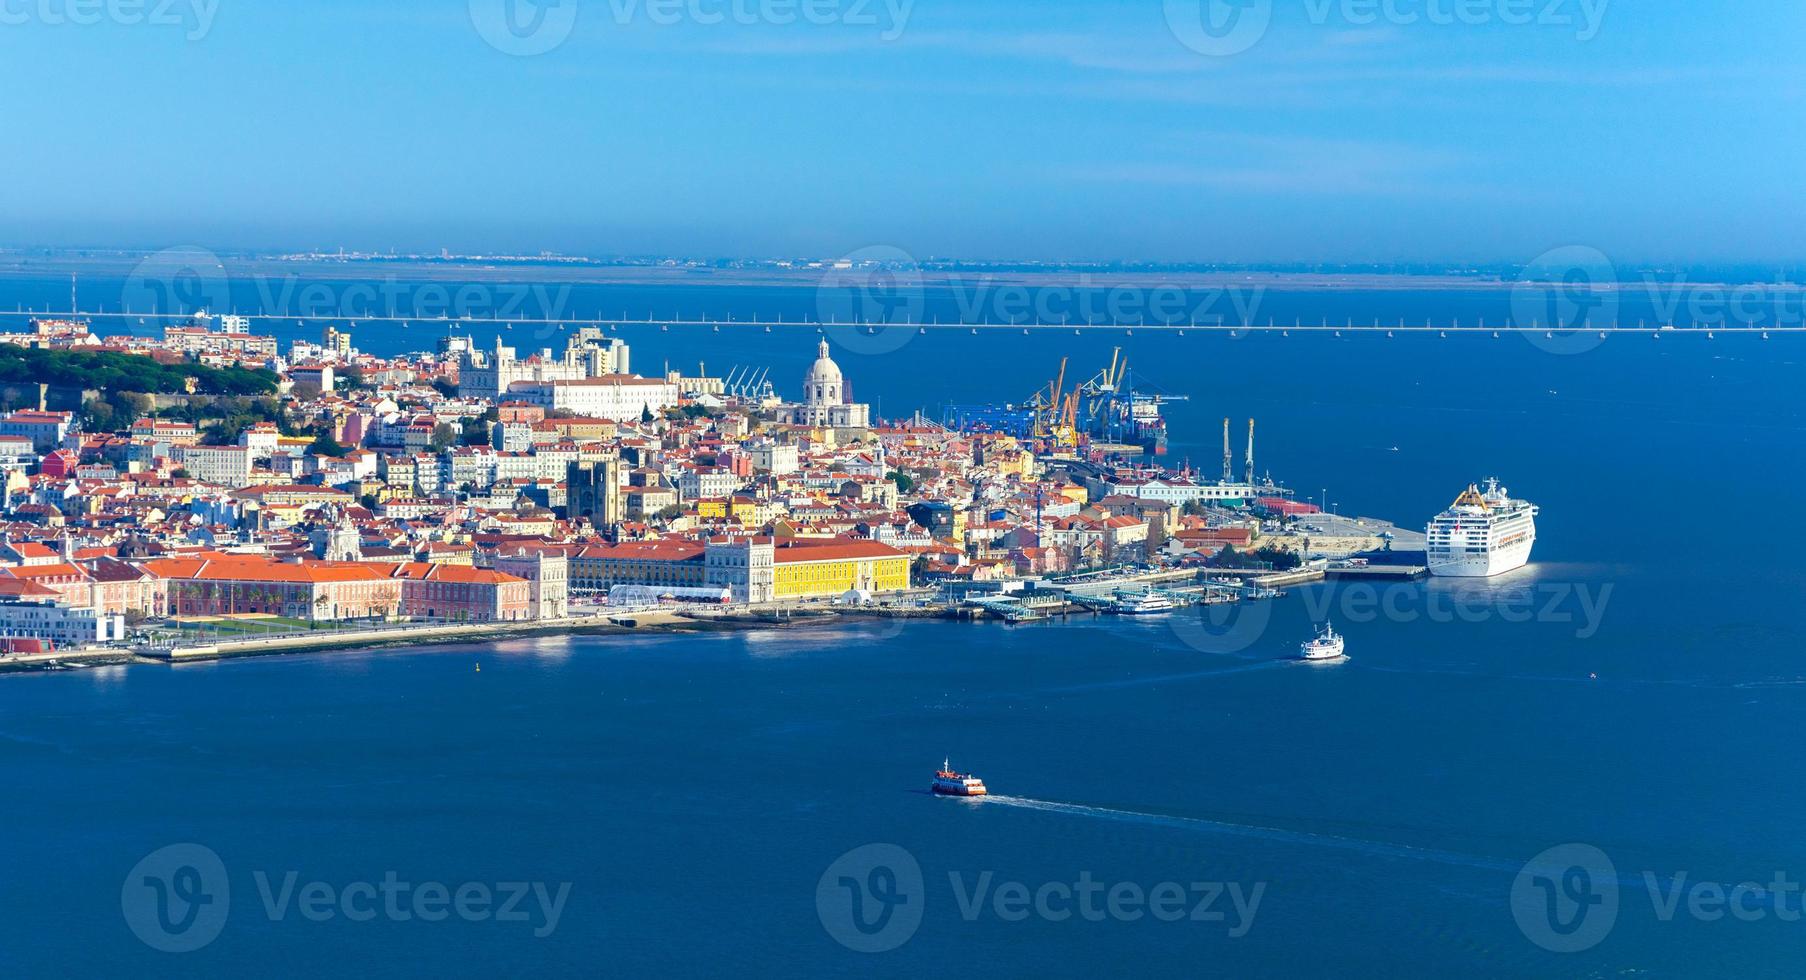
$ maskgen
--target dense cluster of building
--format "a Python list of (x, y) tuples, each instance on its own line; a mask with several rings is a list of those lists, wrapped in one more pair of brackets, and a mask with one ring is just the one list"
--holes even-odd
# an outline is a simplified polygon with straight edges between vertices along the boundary
[[(278, 417), (224, 431), (208, 422), (206, 397), (167, 397), (119, 431), (91, 431), (81, 412), (26, 406), (0, 416), (4, 517), (0, 524), (0, 639), (71, 646), (119, 642), (142, 630), (240, 622), (494, 623), (557, 620), (621, 604), (859, 602), (941, 582), (1040, 576), (1111, 563), (1186, 560), (1232, 548), (1290, 546), (1254, 513), (1260, 489), (1078, 454), (1054, 459), (1008, 433), (951, 430), (918, 417), (885, 423), (856, 401), (825, 339), (794, 403), (704, 377), (633, 375), (628, 345), (591, 327), (570, 335), (564, 349), (522, 356), (499, 340), (483, 349), (466, 337), (446, 336), (432, 352), (384, 358), (357, 351), (348, 332), (328, 329), (321, 343), (296, 342), (285, 356), (234, 318), (203, 318), (155, 337), (96, 338), (79, 322), (45, 322), (0, 342), (132, 353), (215, 364), (266, 367), (280, 376)], [(1274, 498), (1267, 507), (1294, 512), (1307, 506)]]

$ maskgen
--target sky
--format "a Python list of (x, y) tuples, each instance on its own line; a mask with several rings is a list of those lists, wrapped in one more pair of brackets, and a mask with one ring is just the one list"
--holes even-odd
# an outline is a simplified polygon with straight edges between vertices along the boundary
[(1797, 48), (1806, 31), (1806, 4), (1773, 0), (742, 0), (0, 0), (0, 75), (10, 147), (0, 193), (0, 243), (11, 246), (289, 248), (722, 257), (831, 256), (889, 247), (923, 258), (1265, 263), (1514, 262), (1566, 245), (1598, 248), (1623, 261), (1797, 261), (1806, 257), (1805, 102)]

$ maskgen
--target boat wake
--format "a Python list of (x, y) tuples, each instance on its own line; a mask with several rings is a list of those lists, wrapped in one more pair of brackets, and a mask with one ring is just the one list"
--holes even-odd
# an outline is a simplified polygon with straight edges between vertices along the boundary
[[(1322, 848), (1376, 857), (1404, 859), (1453, 867), (1514, 875), (1537, 869), (1556, 875), (1566, 870), (1564, 864), (1545, 865), (1478, 855), (1383, 841), (1214, 820), (999, 795), (968, 798), (966, 802), (975, 805), (996, 805), (1094, 819), (1143, 824), (1211, 834)], [(1680, 887), (1686, 878), (1663, 882), (1650, 875), (1635, 878), (1621, 873), (1604, 878), (1624, 889), (1645, 892), (1660, 897), (1663, 889)], [(1788, 907), (1786, 893), (1746, 884), (1750, 899), (1764, 907), (1779, 908)], [(1732, 885), (1720, 883), (1719, 887), (1729, 891)]]
[(1372, 856), (1398, 858), (1472, 869), (1516, 874), (1524, 866), (1521, 862), (1382, 841), (1221, 821), (1203, 818), (1169, 815), (1032, 799), (1003, 795), (972, 798), (974, 804), (1004, 806), (1094, 819), (1143, 824), (1220, 835), (1323, 848)]

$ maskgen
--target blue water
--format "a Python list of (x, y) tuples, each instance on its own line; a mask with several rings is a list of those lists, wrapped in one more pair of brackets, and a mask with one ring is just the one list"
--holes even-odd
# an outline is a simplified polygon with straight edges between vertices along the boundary
[[(1796, 398), (1801, 349), (1793, 338), (1617, 338), (1584, 355), (1554, 356), (1519, 338), (1033, 337), (929, 333), (885, 354), (837, 353), (858, 394), (893, 415), (954, 400), (1026, 397), (1069, 355), (1089, 374), (1121, 344), (1144, 373), (1193, 400), (1172, 407), (1173, 457), (1217, 468), (1221, 417), (1259, 418), (1261, 469), (1351, 511), (1420, 523), (1469, 480), (1494, 472), (1543, 507), (1535, 568), (1471, 593), (1438, 582), (1381, 593), (1307, 588), (1238, 622), (1086, 620), (1026, 627), (879, 624), (699, 637), (581, 638), (0, 678), (0, 748), (11, 821), (0, 957), (18, 975), (333, 972), (361, 975), (583, 973), (922, 975), (958, 963), (1007, 975), (1447, 976), (1798, 975), (1801, 926), (1770, 913), (1753, 922), (1657, 916), (1643, 875), (1725, 883), (1806, 880), (1806, 782), (1793, 745), (1806, 726), (1806, 680), (1792, 524), (1806, 439)], [(310, 881), (570, 882), (562, 917), (543, 939), (529, 923), (269, 920), (254, 875)], [(1218, 882), (1265, 889), (1245, 936), (1224, 922), (1006, 920), (989, 902), (968, 920), (949, 874), (969, 888), (987, 871), (995, 884)], [(231, 884), (230, 916), (214, 942), (191, 954), (158, 953), (135, 938), (121, 915), (121, 884), (140, 857), (181, 841), (217, 852)], [(1513, 878), (1532, 855), (1574, 841), (1609, 855), (1623, 895), (1614, 929), (1588, 951), (1558, 956), (1532, 942), (1511, 913)], [(921, 925), (899, 949), (856, 954), (825, 928), (816, 885), (840, 855), (874, 842), (901, 846), (921, 868)], [(629, 328), (638, 366), (759, 363), (792, 390), (812, 356), (812, 334), (732, 330), (704, 337)], [(977, 805), (925, 796), (926, 776), (945, 754), (979, 772), (1003, 799)], [(1324, 669), (1285, 660), (1326, 613), (1350, 635), (1352, 662)], [(393, 334), (358, 336), (361, 346), (413, 347)]]

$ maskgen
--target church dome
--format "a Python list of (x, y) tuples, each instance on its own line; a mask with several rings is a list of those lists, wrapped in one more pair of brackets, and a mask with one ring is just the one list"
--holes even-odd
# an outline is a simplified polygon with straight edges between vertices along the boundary
[(818, 347), (818, 357), (812, 366), (805, 380), (806, 389), (812, 393), (820, 386), (828, 385), (839, 386), (843, 380), (841, 370), (830, 355), (828, 343), (824, 337)]

